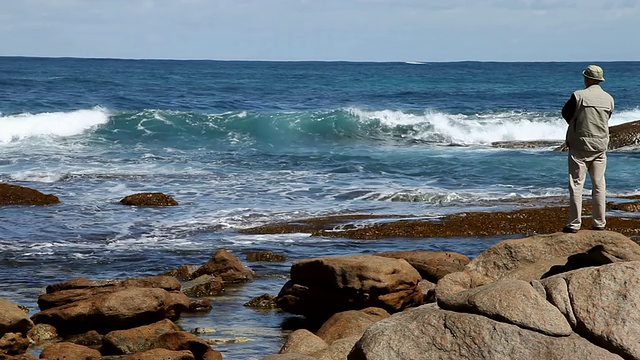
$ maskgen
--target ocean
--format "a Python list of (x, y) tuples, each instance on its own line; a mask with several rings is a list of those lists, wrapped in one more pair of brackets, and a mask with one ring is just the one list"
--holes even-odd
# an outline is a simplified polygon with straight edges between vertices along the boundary
[[(589, 63), (501, 63), (495, 62), (407, 63), (191, 61), (0, 57), (0, 181), (32, 188), (59, 196), (61, 204), (46, 207), (0, 206), (0, 296), (37, 311), (37, 298), (47, 285), (77, 277), (105, 279), (156, 275), (185, 264), (204, 264), (218, 248), (228, 249), (244, 261), (248, 251), (267, 250), (287, 256), (286, 262), (246, 263), (260, 276), (255, 281), (227, 289), (223, 296), (212, 298), (213, 310), (205, 315), (184, 315), (178, 323), (187, 330), (203, 326), (217, 331), (202, 338), (221, 342), (213, 348), (222, 352), (225, 359), (256, 359), (278, 352), (288, 331), (283, 329), (294, 315), (249, 309), (241, 304), (266, 292), (275, 296), (287, 280), (292, 262), (313, 257), (409, 250), (455, 251), (473, 257), (502, 238), (453, 238), (358, 240), (312, 237), (308, 234), (248, 235), (238, 230), (281, 221), (345, 214), (361, 214), (430, 217), (467, 211), (492, 211), (516, 207), (519, 201), (568, 196), (566, 155), (549, 146), (530, 149), (498, 148), (490, 145), (495, 141), (534, 140), (562, 142), (567, 127), (559, 112), (572, 92), (583, 87), (581, 72)], [(617, 99), (611, 126), (640, 119), (640, 62), (604, 62), (605, 88)], [(608, 198), (640, 194), (640, 149), (631, 147), (610, 152), (607, 174)], [(118, 203), (123, 197), (140, 192), (163, 192), (174, 197), (181, 205), (162, 208), (135, 208)]]

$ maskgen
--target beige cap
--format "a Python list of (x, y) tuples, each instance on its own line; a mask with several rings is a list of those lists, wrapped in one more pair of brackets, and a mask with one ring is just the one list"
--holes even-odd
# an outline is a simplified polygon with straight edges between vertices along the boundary
[(582, 73), (584, 77), (599, 81), (603, 81), (605, 80), (603, 76), (603, 70), (600, 66), (596, 65), (589, 65)]

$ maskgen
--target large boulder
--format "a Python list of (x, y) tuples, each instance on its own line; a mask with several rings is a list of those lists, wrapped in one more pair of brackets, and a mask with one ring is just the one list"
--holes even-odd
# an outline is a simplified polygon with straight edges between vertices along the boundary
[(0, 183), (0, 206), (7, 205), (51, 205), (59, 203), (61, 201), (54, 195), (48, 194), (44, 194), (36, 190), (16, 185)]
[(181, 288), (181, 284), (175, 277), (169, 276), (154, 276), (150, 277), (136, 278), (121, 280), (92, 280), (85, 278), (74, 278), (70, 280), (47, 286), (45, 294), (38, 297), (38, 307), (43, 310), (95, 297), (99, 295), (114, 292), (129, 287), (152, 288), (159, 288), (171, 292), (179, 291)]
[(195, 279), (203, 275), (209, 275), (221, 277), (225, 283), (240, 283), (249, 281), (254, 279), (256, 276), (255, 272), (248, 267), (239, 259), (226, 249), (219, 249), (214, 254), (209, 261), (196, 270), (192, 275), (192, 278)]
[(18, 305), (6, 299), (0, 298), (0, 336), (9, 332), (26, 334), (34, 325), (33, 323), (25, 311), (21, 309)]
[(320, 258), (300, 261), (293, 264), (291, 268), (291, 280), (283, 286), (276, 300), (279, 307), (285, 311), (324, 321), (337, 312), (362, 309), (369, 307), (380, 307), (391, 313), (400, 311), (408, 307), (419, 305), (423, 302), (423, 294), (418, 285), (421, 277), (417, 270), (404, 260), (370, 255), (357, 255)]
[(558, 233), (534, 236), (522, 239), (506, 240), (492, 246), (476, 257), (466, 266), (467, 270), (446, 275), (437, 284), (436, 293), (437, 297), (477, 286), (485, 285), (499, 279), (510, 279), (528, 281), (536, 280), (583, 267), (596, 266), (616, 262), (640, 260), (640, 245), (623, 235), (615, 232), (585, 230), (574, 234)]
[(182, 312), (189, 308), (190, 302), (187, 296), (181, 293), (168, 292), (164, 289), (154, 288), (144, 288), (131, 287), (100, 295), (95, 297), (48, 309), (35, 314), (31, 319), (36, 323), (45, 323), (53, 325), (62, 334), (76, 334), (91, 330), (95, 330), (102, 333), (114, 330), (124, 329), (149, 324), (164, 319), (176, 320)]
[(556, 337), (529, 330), (510, 324), (496, 321), (480, 315), (461, 313), (440, 309), (430, 304), (395, 314), (370, 326), (348, 355), (348, 360), (414, 360), (503, 359), (529, 359), (564, 360), (581, 359), (622, 360), (623, 358), (595, 345), (574, 333), (569, 336)]
[(40, 357), (41, 359), (52, 360), (100, 360), (102, 357), (99, 351), (84, 346), (66, 342), (60, 342), (47, 347), (41, 352)]
[(575, 331), (599, 345), (604, 347), (629, 359), (640, 359), (640, 291), (640, 262), (634, 261), (581, 269), (557, 275), (541, 281), (551, 302), (560, 309), (575, 327)]
[(470, 260), (467, 256), (453, 252), (416, 251), (406, 251), (402, 252), (388, 252), (375, 254), (380, 256), (406, 260), (411, 265), (420, 273), (423, 278), (435, 283), (447, 274), (454, 272), (463, 271)]
[(152, 324), (124, 330), (114, 330), (105, 335), (103, 339), (103, 353), (119, 355), (126, 354), (133, 354), (146, 351), (154, 348), (158, 337), (170, 332), (180, 331), (179, 327), (170, 320), (166, 319)]

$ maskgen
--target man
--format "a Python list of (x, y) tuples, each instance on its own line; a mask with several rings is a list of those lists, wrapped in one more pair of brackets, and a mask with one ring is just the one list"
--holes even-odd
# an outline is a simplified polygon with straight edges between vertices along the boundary
[(605, 80), (603, 76), (603, 69), (596, 65), (589, 65), (583, 72), (585, 89), (575, 91), (562, 110), (562, 115), (569, 125), (566, 136), (566, 144), (569, 150), (568, 157), (570, 204), (570, 216), (562, 232), (575, 233), (581, 228), (582, 192), (586, 177), (588, 171), (592, 184), (592, 230), (604, 230), (606, 224), (605, 215), (605, 207), (606, 191), (605, 174), (607, 158), (606, 153), (609, 141), (609, 132), (608, 121), (614, 109), (614, 98), (601, 88), (600, 83)]

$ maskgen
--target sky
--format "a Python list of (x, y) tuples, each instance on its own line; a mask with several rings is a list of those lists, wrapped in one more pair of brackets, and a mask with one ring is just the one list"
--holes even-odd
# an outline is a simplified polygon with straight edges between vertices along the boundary
[(74, 57), (152, 59), (271, 60), (377, 61), (640, 61), (640, 0), (0, 0), (0, 56)]

